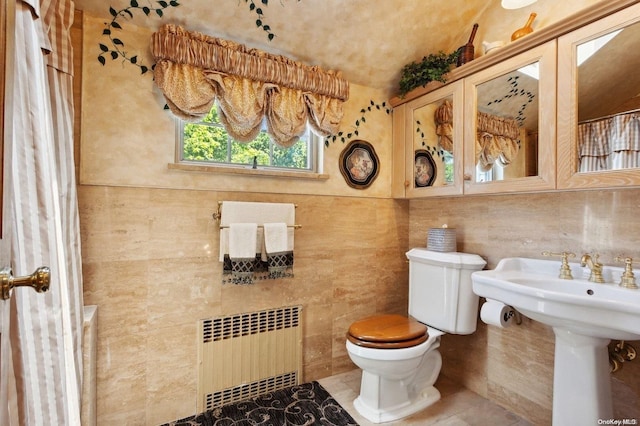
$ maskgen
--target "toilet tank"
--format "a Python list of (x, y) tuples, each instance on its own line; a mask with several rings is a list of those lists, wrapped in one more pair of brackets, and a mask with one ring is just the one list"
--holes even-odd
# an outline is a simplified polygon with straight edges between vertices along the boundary
[(472, 290), (471, 272), (483, 269), (487, 262), (479, 256), (474, 254), (451, 252), (437, 252), (428, 250), (424, 248), (415, 248), (406, 253), (410, 265), (409, 280), (409, 305), (408, 312), (410, 316), (427, 325), (445, 332), (455, 334), (470, 334), (476, 331), (479, 298)]

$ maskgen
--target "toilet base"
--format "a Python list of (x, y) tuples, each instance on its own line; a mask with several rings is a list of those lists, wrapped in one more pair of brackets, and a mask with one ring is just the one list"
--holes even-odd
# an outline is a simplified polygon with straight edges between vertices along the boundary
[(355, 408), (362, 417), (373, 423), (381, 423), (394, 421), (407, 417), (420, 411), (428, 407), (438, 401), (441, 397), (440, 392), (433, 386), (429, 386), (418, 394), (414, 399), (396, 407), (389, 408), (382, 410), (371, 407), (364, 402), (360, 396), (354, 400), (353, 404)]

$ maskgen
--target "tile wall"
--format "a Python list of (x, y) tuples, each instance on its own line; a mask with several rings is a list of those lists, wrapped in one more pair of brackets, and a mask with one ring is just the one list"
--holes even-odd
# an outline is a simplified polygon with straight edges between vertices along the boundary
[[(194, 191), (81, 185), (79, 190), (85, 305), (98, 305), (97, 404), (98, 424), (153, 425), (192, 415), (196, 408), (197, 353), (197, 320), (210, 317), (294, 305), (303, 305), (304, 380), (313, 380), (353, 369), (345, 349), (345, 333), (351, 321), (376, 313), (406, 313), (407, 266), (404, 254), (408, 246), (409, 202), (383, 199)], [(221, 285), (221, 265), (218, 261), (218, 224), (211, 218), (219, 200), (290, 202), (296, 204), (296, 222), (303, 226), (295, 235), (295, 278), (261, 282), (250, 286)]]
[[(544, 194), (483, 196), (421, 200), (410, 201), (410, 246), (423, 245), (428, 228), (440, 226), (445, 223), (457, 229), (459, 251), (481, 254), (488, 262), (487, 268), (492, 269), (502, 257), (517, 256), (540, 258), (542, 250), (569, 251), (579, 254), (597, 251), (603, 264), (614, 264), (614, 257), (623, 254), (637, 259), (640, 266), (640, 223), (637, 216), (640, 206), (640, 190), (565, 192)], [(498, 402), (514, 412), (538, 424), (550, 424), (552, 400), (554, 335), (550, 328), (525, 318), (521, 326), (500, 329), (480, 323), (477, 332), (470, 336), (444, 336), (441, 347), (444, 360), (443, 374), (464, 384), (467, 388)], [(625, 363), (622, 369), (611, 376), (616, 418), (640, 418), (640, 361)], [(630, 342), (636, 349), (640, 349), (640, 342)]]

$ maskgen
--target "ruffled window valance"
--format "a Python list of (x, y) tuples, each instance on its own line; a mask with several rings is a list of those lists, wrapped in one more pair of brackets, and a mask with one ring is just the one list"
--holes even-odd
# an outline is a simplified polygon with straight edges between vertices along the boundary
[[(504, 118), (484, 113), (477, 112), (476, 162), (484, 172), (490, 169), (497, 160), (503, 167), (509, 165), (517, 156), (519, 149), (519, 141), (520, 130), (516, 119)], [(452, 152), (453, 148), (453, 120), (452, 105), (449, 100), (445, 100), (435, 111), (434, 117), (439, 144), (445, 151)]]
[(509, 165), (516, 157), (519, 151), (519, 145), (520, 129), (515, 119), (499, 117), (484, 113), (478, 111), (478, 117), (476, 143), (476, 163), (480, 166), (481, 170), (486, 171), (490, 170), (495, 162), (497, 162), (504, 167)]
[(438, 136), (438, 142), (443, 149), (451, 153), (453, 152), (453, 114), (451, 101), (447, 99), (437, 108), (434, 117), (436, 125), (436, 133)]
[(337, 132), (343, 115), (343, 104), (349, 97), (349, 83), (336, 71), (326, 71), (316, 66), (309, 66), (282, 56), (274, 55), (230, 41), (208, 36), (197, 32), (189, 32), (177, 25), (164, 25), (160, 30), (152, 35), (151, 50), (156, 63), (154, 70), (155, 83), (163, 92), (168, 106), (177, 117), (191, 121), (196, 121), (205, 117), (216, 102), (220, 119), (229, 134), (238, 141), (248, 142), (254, 139), (260, 131), (264, 119), (267, 125), (267, 131), (277, 145), (287, 147), (293, 145), (304, 132), (307, 122), (315, 132), (324, 137)]

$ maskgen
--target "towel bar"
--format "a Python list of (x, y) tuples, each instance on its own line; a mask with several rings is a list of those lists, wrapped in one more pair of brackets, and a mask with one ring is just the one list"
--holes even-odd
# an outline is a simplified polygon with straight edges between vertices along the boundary
[[(211, 216), (213, 216), (213, 220), (218, 221), (223, 218), (222, 217), (222, 205), (223, 201), (218, 201), (218, 211), (213, 213)], [(293, 226), (295, 228), (302, 228), (302, 225), (289, 225), (289, 227)], [(292, 206), (297, 209), (299, 205), (295, 204)], [(229, 228), (226, 226), (222, 226), (219, 228)]]
[[(299, 229), (302, 228), (302, 225), (296, 224), (294, 225), (289, 225), (286, 227), (291, 228)], [(221, 229), (229, 228), (229, 226), (220, 226), (220, 230)], [(263, 226), (261, 225), (256, 226), (259, 228), (263, 228)]]
[[(221, 210), (223, 202), (219, 201), (218, 204), (218, 210), (212, 214), (212, 219), (219, 222), (222, 216)], [(302, 228), (302, 225), (296, 224), (294, 225), (289, 225), (286, 227), (291, 228), (298, 229)], [(229, 228), (229, 226), (220, 226), (220, 229)], [(260, 228), (264, 227), (262, 225), (258, 225), (259, 229)], [(294, 209), (295, 208), (299, 207), (296, 205), (294, 205)]]

